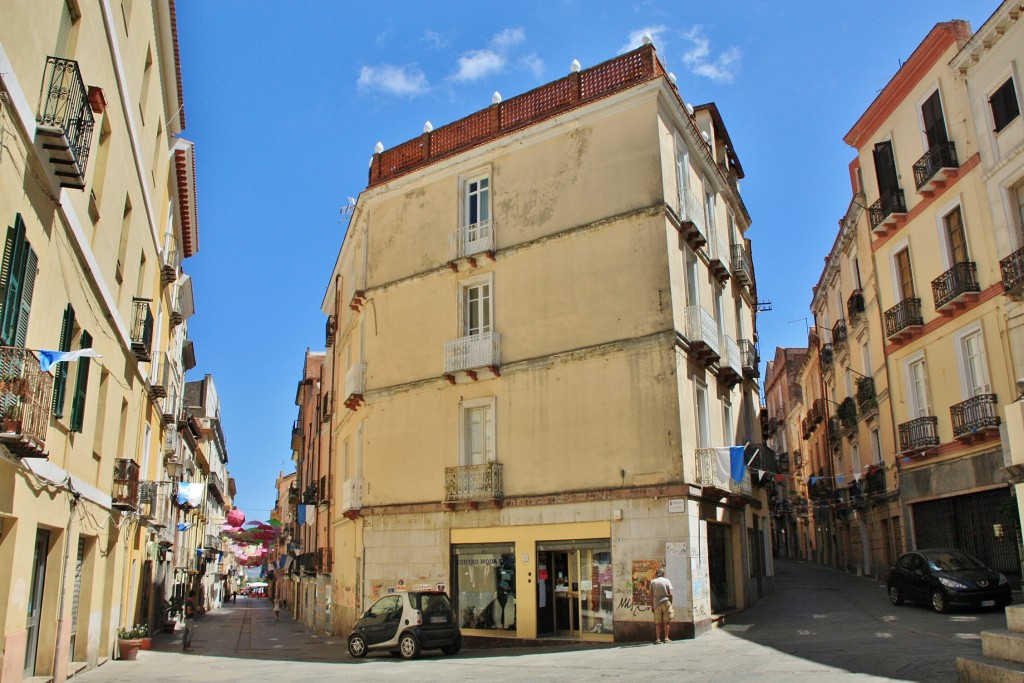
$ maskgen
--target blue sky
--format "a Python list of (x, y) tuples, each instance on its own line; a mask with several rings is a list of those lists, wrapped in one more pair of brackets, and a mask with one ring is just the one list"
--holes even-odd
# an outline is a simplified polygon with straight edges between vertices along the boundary
[(339, 211), (366, 186), (368, 162), (378, 139), (388, 148), (420, 134), (427, 119), (438, 127), (488, 105), (495, 90), (507, 98), (565, 75), (573, 58), (587, 68), (637, 45), (645, 32), (653, 36), (660, 59), (675, 75), (686, 102), (717, 103), (746, 174), (741, 189), (753, 221), (751, 229), (759, 298), (772, 301), (773, 310), (757, 317), (762, 357), (771, 357), (776, 346), (805, 346), (810, 295), (851, 195), (847, 167), (855, 153), (841, 139), (936, 22), (965, 18), (976, 30), (999, 4), (994, 0), (864, 0), (858, 3), (787, 0), (592, 2), (565, 0), (507, 3), (451, 2), (424, 3), (251, 0), (244, 2), (186, 0), (176, 3), (187, 123), (183, 137), (195, 142), (200, 252), (185, 264), (196, 290), (196, 314), (189, 323), (199, 363), (188, 379), (212, 373), (219, 391), (231, 473), (239, 487), (236, 503), (252, 519), (265, 519), (275, 500), (274, 477), (292, 470), (289, 429), (298, 412), (294, 400), (306, 348), (323, 349), (325, 320), (319, 308), (347, 224)]

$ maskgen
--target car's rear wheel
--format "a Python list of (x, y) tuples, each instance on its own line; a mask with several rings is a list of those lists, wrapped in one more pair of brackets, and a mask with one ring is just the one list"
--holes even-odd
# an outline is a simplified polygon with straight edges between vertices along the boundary
[(399, 641), (399, 648), (402, 658), (407, 659), (414, 659), (420, 654), (420, 645), (414, 635), (410, 633), (403, 634)]
[(461, 640), (451, 645), (445, 646), (441, 648), (443, 653), (447, 655), (455, 655), (460, 651), (461, 647)]
[(889, 584), (888, 590), (889, 598), (893, 605), (900, 606), (904, 604), (904, 598), (900, 593), (898, 587), (894, 584)]
[(361, 635), (355, 634), (348, 639), (348, 649), (351, 656), (355, 658), (361, 658), (366, 656), (367, 652), (367, 647), (364, 639)]
[(945, 594), (940, 590), (934, 590), (931, 599), (933, 609), (939, 613), (945, 613), (949, 611), (948, 603)]

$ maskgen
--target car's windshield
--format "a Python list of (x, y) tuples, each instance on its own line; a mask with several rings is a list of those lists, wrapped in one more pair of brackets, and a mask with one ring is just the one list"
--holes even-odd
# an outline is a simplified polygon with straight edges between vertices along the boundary
[(986, 566), (966, 553), (955, 550), (945, 550), (947, 551), (930, 552), (925, 554), (925, 558), (933, 571), (954, 571), (972, 569), (982, 569)]
[(440, 593), (412, 593), (409, 595), (413, 608), (426, 612), (430, 612), (451, 611), (451, 606), (446, 594)]

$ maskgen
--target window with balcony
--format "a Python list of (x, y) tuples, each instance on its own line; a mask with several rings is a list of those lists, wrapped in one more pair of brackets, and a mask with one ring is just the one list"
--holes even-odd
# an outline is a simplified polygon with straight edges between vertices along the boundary
[(869, 209), (869, 213), (872, 230), (885, 226), (892, 215), (906, 213), (906, 207), (902, 189), (899, 186), (899, 180), (891, 141), (884, 141), (874, 145), (873, 154), (879, 198)]
[(491, 219), (490, 210), (490, 196), (489, 175), (482, 175), (465, 180), (463, 187), (463, 206), (462, 225), (466, 227), (489, 225)]
[(26, 228), (20, 214), (16, 214), (13, 227), (8, 227), (2, 262), (0, 269), (0, 345), (24, 349), (37, 269), (38, 258), (26, 238)]
[(924, 354), (920, 353), (905, 362), (905, 369), (907, 388), (909, 414), (913, 418), (925, 417), (931, 414), (927, 373)]
[(710, 428), (709, 415), (708, 392), (707, 387), (700, 382), (695, 385), (697, 438), (699, 448), (710, 448)]
[(983, 394), (989, 394), (991, 391), (982, 331), (978, 323), (955, 335), (961, 378), (961, 384), (965, 398), (971, 398)]
[(496, 401), (494, 397), (465, 401), (461, 405), (461, 433), (460, 464), (464, 466), (473, 465), (482, 465), (496, 460), (495, 447), (495, 415)]
[[(60, 418), (64, 416), (64, 407), (68, 370), (68, 362), (57, 363), (54, 369), (54, 377), (52, 401), (52, 412), (55, 417)], [(65, 352), (70, 351), (75, 332), (75, 314), (72, 306), (68, 303), (63, 314), (58, 350)]]
[[(81, 433), (84, 423), (86, 400), (90, 361), (88, 357), (78, 359), (75, 390), (73, 396), (69, 430)], [(80, 339), (80, 348), (89, 348), (92, 344), (91, 335), (86, 331), (82, 331)]]
[(1020, 112), (1019, 104), (1013, 78), (1011, 77), (992, 93), (989, 99), (993, 120), (994, 130), (997, 134), (1019, 116)]

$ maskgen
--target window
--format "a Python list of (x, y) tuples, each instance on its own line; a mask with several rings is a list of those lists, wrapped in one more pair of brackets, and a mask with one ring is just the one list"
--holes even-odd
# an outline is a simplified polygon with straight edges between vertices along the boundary
[[(55, 417), (60, 418), (64, 415), (64, 403), (68, 371), (68, 362), (57, 363), (54, 369), (54, 375), (52, 402), (52, 412)], [(63, 315), (59, 346), (59, 351), (70, 351), (74, 336), (75, 314), (72, 305), (68, 304)]]
[(689, 188), (689, 168), (687, 151), (684, 143), (677, 137), (676, 146), (677, 144), (676, 155), (676, 173), (677, 189), (681, 199), (685, 189)]
[(956, 335), (955, 340), (957, 348), (963, 394), (965, 399), (992, 392), (989, 380), (983, 337), (980, 325), (974, 325), (967, 330)]
[(37, 257), (26, 238), (26, 228), (20, 214), (16, 214), (14, 226), (8, 228), (2, 263), (0, 267), (0, 344), (11, 347), (24, 348), (37, 268)]
[(465, 180), (464, 186), (463, 225), (467, 227), (489, 223), (490, 219), (489, 184), (489, 176), (484, 176)]
[(716, 205), (714, 192), (705, 192), (706, 203), (707, 227), (709, 240), (716, 234), (715, 229), (715, 211)]
[(921, 105), (921, 113), (927, 145), (929, 150), (944, 144), (948, 141), (945, 126), (939, 91), (937, 90)]
[[(723, 295), (723, 289), (719, 286), (715, 286), (715, 315), (718, 335), (720, 339), (725, 336), (726, 333), (725, 329)], [(726, 351), (723, 347), (723, 353)]]
[(722, 401), (723, 415), (723, 441), (725, 445), (732, 445), (737, 443), (734, 432), (732, 407), (729, 400)]
[(491, 291), (491, 281), (477, 281), (464, 285), (462, 292), (463, 304), (463, 336), (472, 336), (484, 334), (491, 332), (492, 326)]
[(907, 361), (905, 366), (907, 378), (908, 407), (911, 420), (932, 414), (928, 398), (928, 390), (926, 366), (923, 354), (919, 355)]
[(685, 248), (685, 254), (686, 276), (686, 306), (693, 306), (700, 304), (698, 284), (699, 270), (697, 257), (689, 248)]
[(969, 260), (963, 222), (961, 207), (959, 205), (943, 217), (944, 236), (952, 266)]
[(894, 257), (895, 273), (896, 277), (895, 281), (896, 291), (898, 301), (902, 301), (914, 297), (914, 290), (913, 275), (908, 247), (905, 247), (897, 252)]
[(708, 396), (707, 387), (700, 383), (696, 383), (696, 409), (698, 445), (699, 448), (706, 448), (710, 447), (710, 431), (708, 405)]
[(872, 463), (880, 463), (882, 459), (879, 430), (877, 428), (870, 431), (870, 438), (872, 457)]
[[(509, 544), (490, 544), (486, 545), (451, 545), (454, 585), (451, 594), (459, 596), (458, 607), (458, 624), (459, 628), (482, 629), (510, 629), (516, 623), (516, 558), (514, 545)], [(541, 586), (557, 577), (555, 567), (547, 567), (540, 559), (539, 569), (547, 574), (547, 578), (538, 577), (538, 582)], [(541, 600), (546, 596), (546, 592), (540, 592)], [(545, 552), (542, 557), (549, 556)]]
[[(90, 358), (79, 358), (76, 379), (76, 385), (73, 399), (70, 423), (71, 431), (82, 433), (85, 414), (85, 405), (89, 372)], [(83, 331), (80, 338), (80, 348), (90, 348), (93, 340), (88, 332)]]
[(893, 149), (891, 141), (884, 141), (874, 145), (873, 153), (879, 196), (884, 198), (892, 192), (899, 190), (899, 185)]
[(851, 468), (854, 475), (860, 475), (862, 466), (861, 465), (859, 450), (859, 446), (856, 442), (851, 445)]
[(1011, 200), (1015, 208), (1016, 226), (1019, 232), (1024, 232), (1024, 183), (1020, 183), (1011, 191), (1012, 195)]
[(994, 131), (998, 133), (1019, 116), (1020, 111), (1012, 76), (998, 88), (990, 97), (989, 101), (992, 112), (994, 127)]
[(461, 405), (462, 436), (460, 454), (460, 465), (479, 465), (496, 461), (495, 446), (495, 397), (488, 398), (464, 401)]

